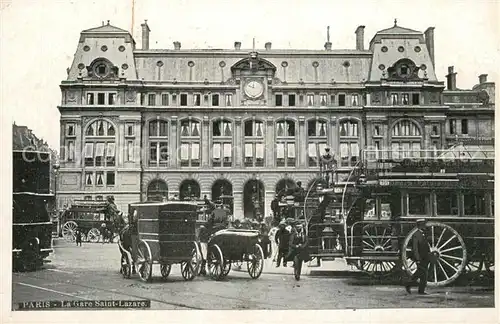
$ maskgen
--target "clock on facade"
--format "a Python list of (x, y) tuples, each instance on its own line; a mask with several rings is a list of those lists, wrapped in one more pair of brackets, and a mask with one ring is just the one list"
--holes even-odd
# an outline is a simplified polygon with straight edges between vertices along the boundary
[(252, 98), (257, 98), (262, 95), (264, 88), (264, 87), (262, 83), (258, 81), (253, 80), (248, 82), (247, 82), (244, 89), (246, 95)]

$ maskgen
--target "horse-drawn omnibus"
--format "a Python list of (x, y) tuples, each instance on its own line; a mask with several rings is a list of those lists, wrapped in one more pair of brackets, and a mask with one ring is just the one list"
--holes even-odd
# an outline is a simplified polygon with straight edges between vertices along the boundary
[[(413, 261), (411, 239), (416, 230), (415, 221), (421, 217), (427, 220), (427, 235), (431, 251), (431, 257), (428, 276), (430, 285), (439, 286), (453, 283), (461, 274), (491, 274), (494, 269), (494, 210), (493, 205), (494, 191), (494, 152), (480, 147), (467, 149), (462, 146), (440, 151), (420, 151), (402, 156), (401, 152), (385, 151), (363, 151), (363, 159), (342, 183), (325, 181), (326, 175), (321, 173), (306, 195), (306, 200), (316, 201), (318, 207), (314, 209), (304, 207), (306, 217), (311, 256), (321, 259), (330, 258), (345, 258), (348, 263), (373, 276), (391, 275), (402, 270), (410, 274), (416, 270), (416, 265)], [(336, 180), (336, 170), (327, 177)]]
[(13, 270), (34, 270), (43, 263), (46, 258), (53, 252), (52, 245), (52, 233), (53, 225), (47, 210), (47, 201), (54, 197), (50, 192), (50, 166), (51, 158), (49, 152), (44, 152), (23, 150), (15, 151), (13, 153), (13, 226), (12, 230), (13, 242)]

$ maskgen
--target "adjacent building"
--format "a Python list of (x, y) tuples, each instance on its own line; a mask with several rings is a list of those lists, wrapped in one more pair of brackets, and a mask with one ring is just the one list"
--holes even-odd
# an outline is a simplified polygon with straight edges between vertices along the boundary
[(253, 217), (256, 205), (264, 215), (270, 215), (270, 203), (276, 192), (299, 181), (307, 188), (319, 169), (319, 157), (327, 146), (334, 152), (338, 171), (338, 183), (347, 183), (352, 170), (359, 167), (367, 149), (381, 153), (388, 150), (402, 156), (443, 149), (470, 141), (482, 140), (481, 145), (492, 145), (494, 129), (494, 85), (481, 76), (481, 83), (471, 90), (456, 90), (455, 72), (450, 68), (447, 90), (435, 74), (434, 27), (422, 32), (395, 25), (376, 33), (365, 49), (364, 25), (355, 30), (356, 42), (347, 49), (332, 49), (329, 35), (323, 48), (316, 50), (291, 50), (273, 49), (270, 41), (263, 48), (245, 47), (236, 40), (232, 49), (183, 49), (180, 42), (174, 42), (173, 49), (152, 49), (149, 45), (150, 28), (146, 22), (142, 24), (142, 44), (140, 49), (128, 31), (113, 26), (108, 24), (82, 31), (67, 79), (61, 82), (62, 100), (58, 108), (61, 114), (61, 164), (58, 189), (58, 205), (62, 207), (77, 199), (102, 199), (112, 194), (119, 208), (125, 212), (129, 202), (165, 199), (177, 194), (180, 199), (205, 196), (214, 199), (223, 194), (234, 196), (235, 217)]

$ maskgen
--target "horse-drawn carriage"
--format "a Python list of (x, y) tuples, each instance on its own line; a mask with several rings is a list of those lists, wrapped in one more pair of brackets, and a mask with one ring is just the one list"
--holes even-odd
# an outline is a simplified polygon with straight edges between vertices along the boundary
[(94, 243), (98, 242), (102, 239), (107, 239), (112, 242), (117, 236), (117, 232), (114, 228), (113, 221), (108, 213), (109, 202), (99, 200), (95, 201), (91, 200), (77, 200), (66, 210), (63, 213), (61, 217), (62, 229), (62, 234), (65, 239), (72, 242), (75, 241), (76, 228), (80, 229), (82, 236), (82, 241), (86, 241)]
[[(166, 279), (169, 275), (173, 264), (180, 264), (181, 274), (185, 280), (192, 280), (198, 274), (201, 263), (201, 256), (196, 239), (196, 225), (199, 214), (200, 206), (194, 202), (174, 201), (168, 202), (156, 202), (134, 203), (129, 205), (130, 224), (138, 224), (136, 229), (129, 225), (129, 233), (123, 233), (121, 237), (129, 235), (133, 237), (137, 234), (137, 243), (132, 239), (124, 246), (123, 239), (119, 242), (120, 250), (122, 254), (122, 266), (121, 271), (125, 278), (129, 278), (134, 265), (141, 279), (147, 282), (152, 280), (153, 264), (159, 264), (162, 278)], [(137, 254), (135, 265), (133, 258), (133, 249)]]
[(212, 278), (216, 280), (220, 280), (226, 277), (229, 273), (233, 263), (241, 264), (246, 261), (248, 273), (253, 280), (259, 278), (263, 270), (265, 255), (261, 244), (261, 240), (259, 231), (238, 229), (222, 229), (210, 237), (208, 244), (208, 253), (207, 262), (209, 269), (209, 273)]

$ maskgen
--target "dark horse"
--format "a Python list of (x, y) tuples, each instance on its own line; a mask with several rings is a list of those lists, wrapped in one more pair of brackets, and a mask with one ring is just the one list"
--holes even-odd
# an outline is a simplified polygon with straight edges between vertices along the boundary
[(133, 261), (132, 254), (132, 234), (129, 225), (124, 222), (122, 215), (119, 216), (114, 223), (114, 228), (118, 230), (119, 236), (119, 240), (118, 244), (121, 255), (121, 262), (120, 273), (122, 273), (124, 277), (130, 277), (130, 273), (135, 273), (135, 265)]

